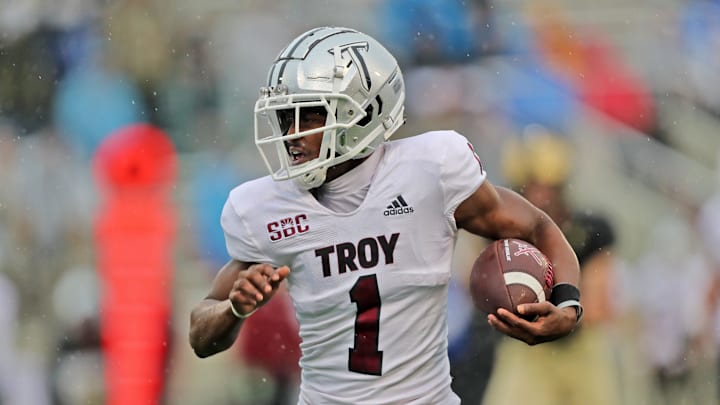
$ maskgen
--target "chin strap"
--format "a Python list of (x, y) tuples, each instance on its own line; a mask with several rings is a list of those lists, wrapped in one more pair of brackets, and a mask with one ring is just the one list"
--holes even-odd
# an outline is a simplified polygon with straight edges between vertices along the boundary
[(324, 183), (326, 178), (327, 168), (323, 167), (320, 167), (302, 175), (294, 179), (299, 186), (304, 189), (308, 190), (319, 187)]

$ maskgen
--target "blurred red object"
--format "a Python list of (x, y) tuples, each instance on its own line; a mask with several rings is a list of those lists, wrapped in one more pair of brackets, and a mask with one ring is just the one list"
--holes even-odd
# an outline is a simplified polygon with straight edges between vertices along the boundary
[(160, 186), (169, 184), (175, 179), (177, 170), (177, 159), (175, 149), (169, 137), (160, 129), (149, 124), (140, 123), (124, 127), (112, 134), (102, 142), (97, 151), (94, 159), (96, 176), (101, 184), (109, 187), (116, 188), (146, 186)]
[(635, 74), (615, 48), (609, 44), (609, 40), (603, 32), (576, 28), (561, 9), (544, 3), (538, 4), (533, 3), (528, 9), (535, 46), (543, 61), (572, 85), (583, 102), (597, 111), (617, 121), (643, 132), (651, 132), (655, 127), (655, 105), (650, 86), (640, 76)]
[(95, 175), (100, 187), (102, 200), (95, 223), (95, 235), (97, 267), (103, 292), (100, 305), (101, 343), (104, 357), (107, 405), (162, 404), (166, 375), (166, 365), (169, 343), (173, 248), (176, 226), (175, 209), (170, 197), (177, 167), (175, 150), (169, 138), (159, 129), (146, 124), (138, 124), (122, 128), (105, 139), (98, 149), (94, 163)]
[(610, 47), (597, 40), (587, 42), (585, 52), (590, 69), (587, 75), (579, 83), (582, 100), (597, 110), (622, 123), (642, 132), (650, 132), (655, 126), (655, 106), (651, 91), (646, 83), (628, 69)]

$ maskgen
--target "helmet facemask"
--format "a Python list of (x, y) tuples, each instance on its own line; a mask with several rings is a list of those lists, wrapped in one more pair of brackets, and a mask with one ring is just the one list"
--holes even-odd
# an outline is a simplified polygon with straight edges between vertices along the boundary
[[(325, 180), (327, 169), (352, 158), (350, 154), (338, 152), (338, 137), (344, 137), (347, 130), (353, 126), (366, 115), (353, 99), (341, 94), (311, 94), (275, 95), (260, 98), (255, 107), (255, 142), (266, 166), (275, 180), (296, 179), (304, 188), (309, 189), (320, 186)], [(314, 159), (294, 166), (287, 145), (288, 141), (305, 137), (317, 133), (323, 134), (319, 155)], [(326, 112), (325, 125), (315, 129), (300, 131), (301, 115), (304, 109), (322, 107)], [(342, 122), (337, 122), (335, 111), (338, 105), (352, 106), (360, 114), (352, 114)], [(261, 126), (263, 122), (271, 130), (268, 134)], [(295, 127), (293, 133), (289, 133), (290, 121)], [(294, 118), (287, 118), (290, 113)]]

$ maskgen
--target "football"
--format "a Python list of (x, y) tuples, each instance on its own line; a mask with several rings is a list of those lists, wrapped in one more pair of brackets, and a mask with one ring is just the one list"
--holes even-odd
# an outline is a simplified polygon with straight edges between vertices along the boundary
[(549, 298), (554, 281), (554, 276), (551, 263), (545, 255), (537, 248), (528, 242), (522, 240), (509, 238), (493, 241), (482, 251), (475, 261), (470, 273), (469, 288), (475, 307), (485, 313), (496, 313), (498, 308), (504, 308), (520, 316), (517, 312), (517, 306), (521, 304), (543, 302)]

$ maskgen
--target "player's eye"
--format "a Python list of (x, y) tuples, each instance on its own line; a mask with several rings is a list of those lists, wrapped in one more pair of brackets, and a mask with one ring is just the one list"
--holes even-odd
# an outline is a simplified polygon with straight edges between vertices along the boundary
[(324, 107), (308, 107), (306, 108), (301, 108), (300, 113), (300, 121), (303, 123), (314, 123), (319, 122), (323, 125), (326, 119), (327, 113)]
[(278, 110), (277, 113), (278, 122), (280, 126), (281, 130), (283, 134), (287, 134), (290, 128), (294, 121), (294, 109), (286, 109), (284, 110)]
[[(299, 124), (300, 128), (317, 127), (324, 125), (327, 114), (324, 107), (320, 106), (321, 107), (310, 107), (300, 108), (298, 116)], [(276, 112), (279, 124), (283, 134), (287, 134), (295, 122), (295, 109), (289, 109), (279, 110)]]

